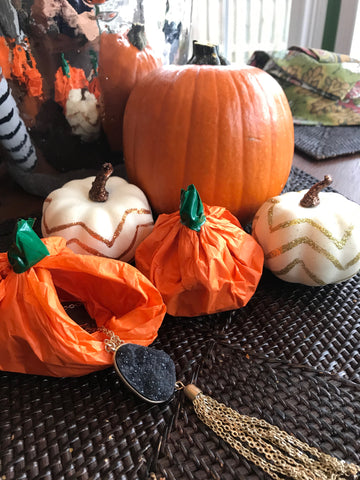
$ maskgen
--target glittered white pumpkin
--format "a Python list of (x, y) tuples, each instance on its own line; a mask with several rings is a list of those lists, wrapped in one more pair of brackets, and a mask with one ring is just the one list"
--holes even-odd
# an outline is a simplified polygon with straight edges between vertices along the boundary
[[(137, 245), (152, 231), (154, 223), (150, 206), (143, 192), (136, 186), (119, 177), (109, 177), (113, 170), (111, 164), (104, 164), (102, 172), (97, 176), (68, 182), (62, 187), (50, 193), (44, 202), (42, 216), (42, 233), (43, 237), (60, 236), (66, 239), (68, 247), (76, 253), (97, 255), (118, 259), (124, 261), (132, 261)], [(94, 195), (88, 194), (94, 191), (94, 186), (103, 195), (101, 200), (94, 200)]]
[[(360, 206), (337, 193), (318, 191), (331, 183), (331, 178), (327, 176), (311, 189), (298, 192), (289, 192), (270, 199), (261, 206), (254, 218), (252, 230), (253, 236), (263, 248), (265, 256), (265, 266), (277, 276), (285, 281), (299, 283), (312, 286), (318, 286), (341, 282), (355, 275), (360, 269)], [(305, 207), (299, 204), (308, 191), (307, 199), (318, 199), (319, 203), (315, 206)]]

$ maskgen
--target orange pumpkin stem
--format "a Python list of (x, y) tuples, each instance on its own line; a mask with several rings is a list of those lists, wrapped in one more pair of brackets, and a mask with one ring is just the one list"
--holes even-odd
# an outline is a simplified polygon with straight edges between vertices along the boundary
[(320, 201), (318, 194), (325, 188), (332, 184), (332, 179), (330, 175), (325, 175), (323, 180), (319, 182), (312, 186), (300, 201), (300, 205), (305, 208), (310, 208), (319, 205)]
[(130, 43), (134, 46), (140, 51), (144, 50), (147, 44), (147, 39), (145, 33), (144, 25), (143, 24), (135, 23), (136, 24), (132, 24), (132, 26), (127, 34), (127, 37)]
[(113, 172), (113, 167), (111, 163), (104, 163), (100, 172), (96, 175), (95, 179), (92, 184), (92, 186), (89, 192), (89, 200), (96, 202), (104, 202), (108, 199), (109, 193), (105, 187), (107, 181)]

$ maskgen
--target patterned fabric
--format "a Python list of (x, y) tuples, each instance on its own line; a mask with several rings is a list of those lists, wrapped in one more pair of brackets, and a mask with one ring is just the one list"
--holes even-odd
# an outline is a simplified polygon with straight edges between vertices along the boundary
[(339, 125), (360, 125), (360, 62), (348, 56), (318, 49), (308, 49), (296, 47), (292, 47), (288, 50), (271, 52), (255, 51), (251, 58), (249, 64), (263, 69), (274, 77), (282, 86), (288, 99), (294, 118), (294, 123), (301, 124), (326, 125), (330, 126)]

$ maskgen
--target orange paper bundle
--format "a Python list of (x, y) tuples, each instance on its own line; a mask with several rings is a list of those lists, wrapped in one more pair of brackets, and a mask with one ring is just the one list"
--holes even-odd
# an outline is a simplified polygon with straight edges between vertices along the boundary
[(43, 91), (43, 80), (41, 74), (37, 68), (35, 59), (29, 50), (25, 50), (21, 45), (16, 45), (13, 50), (12, 69), (12, 75), (17, 79), (19, 83), (23, 83), (26, 85), (27, 93), (31, 96), (38, 97), (42, 95)]
[(97, 330), (90, 334), (68, 316), (61, 302), (74, 301), (83, 304), (90, 317), (96, 321), (97, 327), (104, 327), (113, 332), (126, 342), (147, 346), (154, 340), (165, 313), (165, 307), (158, 291), (137, 269), (126, 263), (102, 257), (76, 254), (66, 247), (65, 239), (56, 237), (40, 240), (32, 229), (32, 221), (20, 220), (15, 239), (8, 253), (0, 253), (0, 366), (0, 370), (55, 376), (80, 376), (110, 366), (112, 362), (112, 355), (104, 350), (105, 333)]
[(180, 211), (170, 214), (163, 214), (158, 217), (152, 232), (138, 247), (135, 254), (136, 267), (147, 276), (160, 292), (167, 307), (168, 313), (174, 316), (195, 316), (234, 309), (244, 306), (250, 300), (256, 289), (262, 273), (264, 258), (263, 250), (254, 239), (242, 229), (240, 223), (229, 211), (221, 207), (203, 205), (193, 184), (186, 191), (182, 190)]
[(6, 41), (5, 37), (0, 37), (0, 66), (2, 70), (2, 73), (5, 78), (9, 79), (11, 75), (11, 57), (10, 50)]
[(61, 56), (62, 62), (62, 66), (58, 68), (58, 69), (55, 75), (55, 101), (63, 107), (64, 111), (69, 94), (70, 90), (74, 89), (89, 88), (89, 84), (87, 79), (83, 70), (79, 68), (73, 67), (67, 62), (63, 54)]
[(95, 95), (96, 99), (100, 100), (99, 99), (101, 94), (99, 80), (97, 76), (95, 76), (89, 83), (89, 92)]

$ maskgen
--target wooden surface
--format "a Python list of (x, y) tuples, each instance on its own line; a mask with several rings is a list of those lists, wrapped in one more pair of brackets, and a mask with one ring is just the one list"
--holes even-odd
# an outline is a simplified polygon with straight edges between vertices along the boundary
[(311, 159), (295, 152), (293, 163), (296, 166), (310, 174), (316, 178), (322, 180), (325, 174), (330, 174), (333, 179), (332, 187), (339, 192), (346, 196), (350, 199), (360, 204), (360, 155), (355, 155), (320, 161)]
[[(330, 174), (333, 178), (333, 187), (338, 191), (354, 201), (360, 204), (360, 155), (348, 156), (335, 159), (320, 161), (316, 161), (299, 154), (295, 152), (293, 163), (298, 167), (317, 178), (322, 179), (325, 174)], [(6, 169), (5, 162), (0, 162), (0, 222), (10, 218), (25, 217), (40, 211), (43, 203), (43, 198), (27, 194), (9, 175)]]

